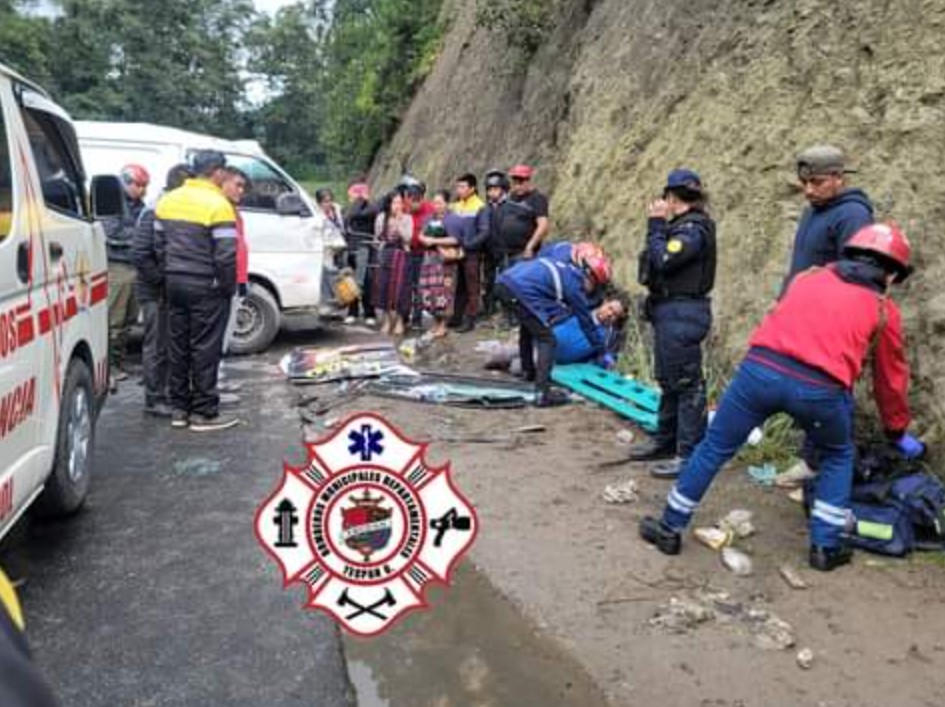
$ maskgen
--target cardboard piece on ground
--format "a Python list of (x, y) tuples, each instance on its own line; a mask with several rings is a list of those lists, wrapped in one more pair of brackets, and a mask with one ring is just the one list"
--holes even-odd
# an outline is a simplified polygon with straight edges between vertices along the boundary
[(555, 382), (572, 390), (585, 398), (602, 405), (635, 422), (648, 432), (657, 430), (660, 393), (657, 389), (591, 364), (571, 364), (553, 367), (552, 378)]

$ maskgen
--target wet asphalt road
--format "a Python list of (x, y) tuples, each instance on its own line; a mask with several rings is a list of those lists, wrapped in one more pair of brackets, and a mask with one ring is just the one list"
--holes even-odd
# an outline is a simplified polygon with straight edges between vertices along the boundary
[(25, 581), (20, 590), (28, 620), (28, 634), (37, 660), (64, 705), (75, 707), (265, 706), (346, 706), (354, 703), (338, 629), (326, 616), (300, 610), (305, 594), (299, 586), (284, 591), (277, 568), (256, 543), (253, 531), (254, 510), (276, 483), (285, 450), (300, 439), (298, 417), (293, 407), (295, 392), (283, 383), (274, 363), (293, 341), (283, 342), (264, 356), (234, 360), (231, 377), (242, 382), (241, 427), (222, 432), (201, 434), (171, 429), (168, 422), (145, 417), (141, 411), (142, 389), (131, 379), (109, 400), (98, 422), (93, 488), (86, 509), (76, 517), (55, 523), (21, 522), (0, 548), (0, 562), (13, 578)]

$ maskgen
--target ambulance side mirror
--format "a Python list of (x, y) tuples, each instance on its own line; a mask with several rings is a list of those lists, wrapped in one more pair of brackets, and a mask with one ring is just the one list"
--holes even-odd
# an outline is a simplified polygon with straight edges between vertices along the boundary
[(304, 217), (310, 215), (309, 211), (307, 207), (299, 194), (291, 192), (287, 192), (279, 195), (276, 199), (276, 211), (281, 216), (300, 216)]
[(93, 217), (97, 219), (122, 217), (124, 208), (124, 191), (119, 178), (113, 175), (96, 175), (91, 182), (91, 205)]

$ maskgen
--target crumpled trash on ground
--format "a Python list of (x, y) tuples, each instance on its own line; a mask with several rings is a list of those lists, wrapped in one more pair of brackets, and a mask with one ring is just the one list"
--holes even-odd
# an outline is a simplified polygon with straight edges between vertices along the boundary
[(693, 535), (702, 543), (713, 550), (719, 551), (730, 544), (734, 538), (734, 534), (730, 531), (715, 527), (702, 527), (693, 529)]
[(780, 566), (778, 570), (780, 575), (791, 588), (797, 590), (803, 590), (808, 588), (808, 584), (802, 577), (797, 569), (790, 565), (785, 564)]
[(629, 445), (633, 443), (635, 439), (635, 435), (632, 429), (625, 428), (620, 430), (616, 433), (616, 438), (618, 443), (624, 445)]
[(702, 625), (712, 622), (741, 626), (745, 628), (756, 646), (765, 650), (786, 650), (796, 644), (793, 626), (768, 610), (757, 606), (747, 606), (733, 599), (729, 593), (724, 591), (698, 590), (687, 596), (672, 596), (669, 601), (658, 606), (656, 612), (647, 622), (649, 626), (674, 634), (685, 634)]
[(803, 460), (800, 460), (784, 472), (776, 476), (774, 480), (774, 485), (779, 488), (793, 489), (798, 488), (802, 485), (805, 480), (812, 478), (816, 475)]
[(631, 503), (637, 500), (639, 488), (637, 480), (632, 478), (605, 486), (602, 496), (604, 501), (611, 504), (624, 504)]
[(796, 642), (793, 627), (787, 622), (769, 611), (761, 609), (749, 609), (744, 616), (756, 646), (764, 650), (785, 650), (794, 646)]
[(761, 466), (748, 466), (747, 472), (753, 481), (763, 486), (772, 486), (778, 475), (777, 469), (772, 463), (767, 463)]
[(723, 547), (721, 551), (721, 560), (724, 566), (738, 576), (748, 576), (752, 574), (753, 570), (753, 564), (751, 558), (744, 552), (736, 548), (730, 547)]
[(717, 523), (717, 526), (722, 529), (731, 531), (736, 538), (745, 538), (751, 535), (755, 532), (755, 528), (752, 522), (753, 515), (752, 511), (745, 509), (734, 509)]
[(797, 653), (796, 660), (799, 667), (804, 670), (808, 670), (813, 666), (814, 658), (813, 651), (809, 648), (803, 648)]

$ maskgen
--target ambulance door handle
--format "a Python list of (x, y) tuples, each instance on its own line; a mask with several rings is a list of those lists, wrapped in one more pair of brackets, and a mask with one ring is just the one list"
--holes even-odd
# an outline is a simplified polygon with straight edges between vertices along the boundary
[(51, 241), (48, 246), (50, 261), (55, 262), (59, 260), (63, 255), (63, 248), (61, 244), (55, 241)]
[(17, 249), (16, 265), (17, 275), (21, 282), (25, 284), (29, 282), (30, 278), (30, 246), (29, 242), (21, 242)]

